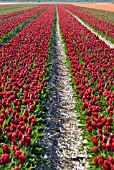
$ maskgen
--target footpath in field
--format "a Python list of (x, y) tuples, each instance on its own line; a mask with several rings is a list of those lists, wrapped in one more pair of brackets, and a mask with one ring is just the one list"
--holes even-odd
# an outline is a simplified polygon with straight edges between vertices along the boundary
[(37, 167), (37, 170), (61, 170), (65, 169), (70, 170), (86, 170), (86, 169), (88, 165), (86, 161), (87, 153), (85, 148), (83, 152), (78, 150), (80, 147), (82, 143), (83, 139), (81, 136), (82, 130), (77, 127), (79, 122), (77, 119), (76, 112), (72, 110), (75, 106), (75, 102), (73, 99), (73, 90), (70, 84), (70, 76), (68, 72), (68, 68), (66, 64), (66, 56), (64, 52), (64, 47), (62, 44), (62, 42), (59, 29), (58, 19), (58, 15), (56, 12), (56, 19), (54, 25), (54, 35), (52, 51), (52, 70), (50, 74), (52, 78), (50, 82), (50, 83), (52, 87), (50, 93), (49, 99), (47, 103), (48, 114), (45, 132), (45, 136), (42, 140), (40, 144), (46, 147), (47, 148), (45, 154), (44, 159), (45, 157), (45, 162), (41, 165)]

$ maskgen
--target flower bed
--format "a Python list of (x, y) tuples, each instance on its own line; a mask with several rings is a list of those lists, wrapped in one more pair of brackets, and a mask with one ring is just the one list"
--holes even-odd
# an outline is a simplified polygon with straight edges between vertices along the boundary
[(48, 7), (50, 6), (48, 5), (41, 5), (41, 6), (34, 10), (30, 12), (30, 11), (27, 13), (25, 13), (14, 18), (9, 19), (2, 22), (0, 22), (0, 45), (4, 44), (2, 43), (4, 42), (9, 38), (13, 36), (15, 33), (16, 35), (16, 32), (22, 29), (22, 27), (28, 23), (33, 19), (37, 17), (38, 17), (39, 14)]
[(110, 49), (106, 44), (90, 31), (79, 22), (70, 14), (63, 8), (58, 4), (58, 11), (60, 23), (60, 28), (63, 40), (65, 44), (65, 50), (68, 57), (67, 62), (69, 65), (71, 74), (73, 89), (74, 87), (74, 96), (76, 99), (76, 110), (80, 113), (79, 116), (80, 122), (83, 129), (83, 138), (87, 140), (87, 143), (83, 143), (88, 147), (88, 159), (90, 166), (88, 169), (95, 170), (95, 169), (99, 170), (103, 169), (110, 170), (114, 169), (114, 109), (114, 94), (113, 79), (114, 74), (113, 70), (114, 64), (113, 60), (114, 54), (114, 49)]
[(107, 36), (113, 38), (113, 42), (114, 40), (114, 25), (99, 19), (94, 17), (95, 16), (93, 16), (89, 14), (85, 13), (74, 6), (72, 5), (64, 5), (65, 9), (66, 8), (79, 17), (84, 21), (90, 25), (92, 27), (97, 30), (101, 33), (104, 33), (104, 36)]
[(101, 19), (99, 20), (103, 20), (112, 24), (114, 24), (114, 18), (113, 20), (114, 12), (107, 11), (96, 9), (89, 8), (76, 6), (78, 7), (75, 7), (81, 11), (83, 11), (83, 12), (91, 15), (95, 17)]
[(0, 169), (9, 170), (11, 169), (16, 170), (22, 169), (20, 170), (32, 169), (36, 167), (38, 163), (42, 162), (41, 155), (43, 152), (43, 147), (38, 144), (38, 142), (43, 135), (42, 131), (44, 128), (43, 122), (45, 117), (45, 105), (47, 94), (49, 90), (48, 79), (49, 79), (48, 72), (50, 68), (49, 50), (51, 41), (53, 19), (54, 21), (55, 6), (51, 6), (47, 11), (42, 14), (36, 19), (26, 26), (23, 30), (7, 43), (4, 47), (0, 48), (0, 84)]

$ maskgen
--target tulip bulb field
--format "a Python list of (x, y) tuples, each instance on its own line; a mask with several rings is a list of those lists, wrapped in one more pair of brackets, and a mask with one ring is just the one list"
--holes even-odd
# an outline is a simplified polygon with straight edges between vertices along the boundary
[[(64, 169), (69, 170), (114, 170), (114, 11), (108, 11), (108, 3), (106, 9), (93, 9), (81, 6), (77, 4), (21, 4), (0, 4), (0, 170), (60, 170)], [(102, 40), (99, 35), (104, 38)]]

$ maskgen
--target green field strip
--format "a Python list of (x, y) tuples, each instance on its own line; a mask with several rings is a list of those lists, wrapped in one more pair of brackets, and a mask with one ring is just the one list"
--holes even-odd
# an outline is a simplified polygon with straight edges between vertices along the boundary
[[(36, 9), (34, 8), (27, 8), (27, 10), (22, 12), (23, 13), (15, 14), (12, 16), (10, 16), (6, 18), (0, 19), (0, 23), (1, 22), (5, 20), (8, 20), (12, 18), (14, 18), (20, 15), (20, 16), (24, 14), (32, 11)], [(19, 10), (20, 12), (22, 11), (20, 10)], [(23, 8), (22, 10), (24, 10)], [(40, 7), (40, 6), (39, 5), (39, 7)], [(17, 11), (16, 10), (16, 12), (17, 12)]]
[(20, 6), (15, 8), (5, 9), (1, 9), (0, 7), (0, 15), (8, 14), (9, 13), (19, 11), (24, 9), (28, 9), (34, 7), (36, 5), (33, 5), (29, 6)]

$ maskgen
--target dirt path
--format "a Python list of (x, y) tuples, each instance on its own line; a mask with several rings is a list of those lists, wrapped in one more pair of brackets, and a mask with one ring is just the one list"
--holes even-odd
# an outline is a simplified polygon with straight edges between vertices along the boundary
[(46, 136), (42, 139), (41, 144), (43, 145), (47, 148), (45, 154), (45, 159), (46, 163), (42, 163), (42, 165), (38, 166), (37, 170), (86, 170), (87, 165), (86, 160), (87, 155), (86, 148), (83, 152), (79, 151), (80, 146), (83, 139), (81, 135), (82, 130), (77, 127), (78, 126), (78, 122), (76, 114), (76, 112), (71, 110), (75, 107), (75, 106), (73, 98), (73, 92), (72, 88), (70, 84), (70, 76), (68, 72), (68, 68), (66, 64), (66, 56), (64, 52), (64, 48), (62, 44), (61, 38), (59, 30), (58, 17), (58, 13), (57, 16), (54, 26), (54, 37), (52, 53), (52, 70), (50, 74), (51, 74), (52, 78), (50, 84), (51, 82), (52, 87), (50, 93), (50, 99), (47, 103), (48, 114), (47, 118), (47, 122), (45, 132)]

